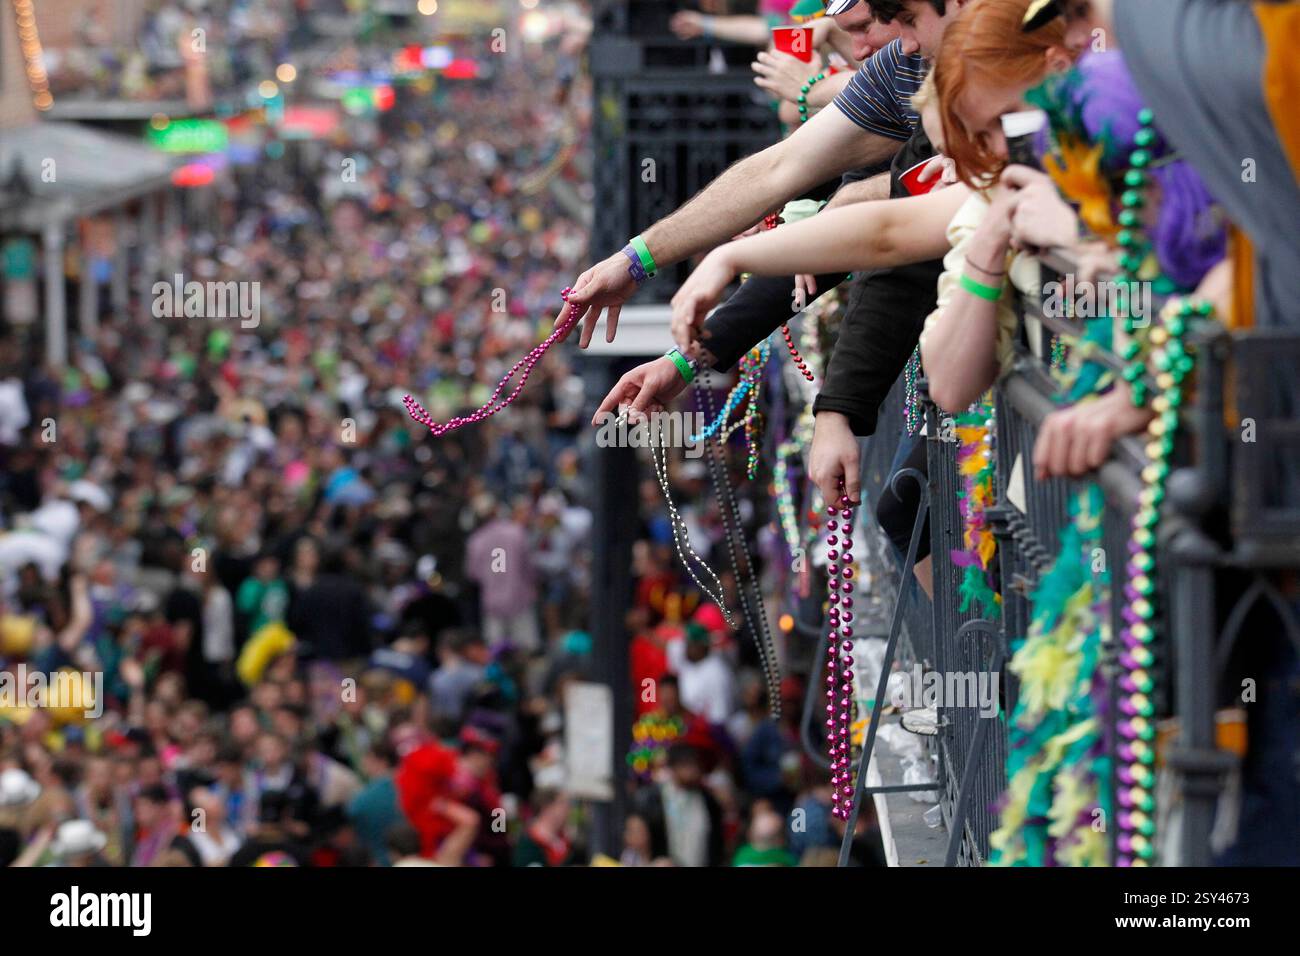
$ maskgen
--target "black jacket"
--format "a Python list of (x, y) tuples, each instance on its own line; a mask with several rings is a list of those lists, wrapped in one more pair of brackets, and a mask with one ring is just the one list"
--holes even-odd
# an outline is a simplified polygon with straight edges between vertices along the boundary
[[(943, 267), (941, 258), (894, 269), (874, 271), (855, 276), (822, 388), (814, 404), (814, 412), (831, 411), (845, 414), (855, 435), (873, 435), (880, 407), (915, 349), (926, 318), (937, 305), (937, 281)], [(891, 167), (891, 199), (908, 195), (900, 180), (900, 175), (919, 162), (936, 154), (920, 127), (895, 157)]]
[[(925, 321), (937, 304), (937, 281), (943, 267), (941, 259), (901, 267), (855, 274), (850, 286), (837, 339), (814, 411), (833, 411), (845, 414), (855, 435), (874, 434), (879, 409), (916, 346)], [(792, 317), (794, 278), (753, 276), (704, 323), (704, 338), (719, 371), (731, 368), (746, 351)], [(891, 161), (890, 198), (900, 198), (908, 194), (899, 177), (913, 165), (936, 154), (923, 130), (918, 128)], [(839, 285), (846, 278), (841, 274), (817, 275), (817, 295)], [(877, 169), (863, 169), (845, 175), (844, 184), (876, 173)]]
[[(794, 276), (775, 277), (753, 276), (741, 285), (738, 290), (713, 312), (704, 325), (703, 339), (715, 359), (713, 367), (720, 371), (732, 368), (747, 351), (797, 314), (794, 308)], [(833, 187), (837, 188), (876, 175), (888, 168), (884, 163), (848, 172)], [(809, 301), (834, 288), (846, 278), (844, 273), (819, 274), (816, 278), (817, 291)], [(809, 198), (823, 199), (826, 189), (825, 184), (809, 194)]]

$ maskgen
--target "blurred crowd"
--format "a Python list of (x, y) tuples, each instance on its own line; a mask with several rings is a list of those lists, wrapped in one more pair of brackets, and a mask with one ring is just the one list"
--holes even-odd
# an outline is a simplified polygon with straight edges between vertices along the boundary
[(289, 50), (315, 38), (312, 13), (344, 13), (342, 2), (309, 5), (283, 0), (146, 0), (139, 30), (130, 43), (115, 42), (121, 28), (93, 5), (76, 12), (74, 21), (58, 27), (72, 30), (71, 42), (44, 48), (52, 93), (78, 99), (123, 100), (157, 102), (183, 100), (196, 89), (193, 72), (187, 78), (187, 65), (202, 72), (201, 89), (234, 95), (271, 75)]
[[(754, 72), (790, 135), (724, 172), (693, 201), (586, 271), (582, 154), (594, 104), (577, 58), (591, 23), (552, 44), (519, 47), (476, 81), (397, 86), (391, 110), (348, 118), (328, 142), (291, 143), (217, 182), (215, 215), (163, 240), (187, 280), (256, 284), (257, 322), (165, 319), (141, 299), (74, 346), (68, 369), (46, 369), (10, 337), (0, 339), (1, 663), (90, 685), (103, 716), (0, 697), (0, 865), (816, 865), (834, 861), (846, 824), (832, 809), (837, 784), (800, 745), (804, 678), (786, 676), (778, 720), (747, 632), (726, 625), (741, 609), (716, 500), (699, 461), (672, 461), (671, 486), (696, 549), (723, 578), (723, 612), (685, 576), (659, 484), (627, 489), (628, 523), (635, 535), (627, 695), (635, 702), (625, 831), (618, 851), (595, 854), (593, 813), (566, 760), (566, 688), (601, 676), (586, 624), (592, 607), (591, 406), (572, 343), (550, 350), (519, 399), (498, 415), (433, 441), (401, 405), (408, 391), (440, 422), (485, 404), (509, 366), (543, 338), (571, 275), (586, 344), (602, 312), (623, 305), (659, 268), (705, 255), (673, 300), (673, 353), (628, 371), (599, 407), (654, 412), (672, 404), (702, 365), (726, 373), (805, 302), (841, 285), (837, 339), (821, 357), (801, 504), (859, 498), (860, 446), (900, 376), (924, 374), (942, 411), (992, 421), (982, 397), (1046, 336), (1020, 322), (1018, 297), (1042, 291), (1032, 252), (1055, 247), (1078, 259), (1079, 280), (1150, 286), (1187, 304), (1142, 324), (1133, 303), (1089, 317), (1088, 340), (1050, 357), (1063, 399), (1036, 433), (1034, 479), (1088, 477), (1124, 437), (1145, 435), (1153, 462), (1168, 460), (1191, 362), (1181, 344), (1189, 321), (1214, 314), (1228, 327), (1295, 327), (1298, 314), (1284, 287), (1296, 267), (1294, 124), (1265, 107), (1257, 68), (1294, 34), (1296, 4), (1197, 0), (1134, 0), (806, 0), (735, 11), (714, 0), (669, 22), (681, 39), (756, 46)], [(1294, 787), (1269, 790), (1297, 726), (1294, 688), (1256, 710), (1244, 769), (1239, 858), (1274, 861), (1263, 820), (1296, 821)], [(262, 76), (296, 37), (302, 5), (231, 2), (197, 6), (227, 38), (234, 73)], [(161, 78), (194, 11), (164, 1), (151, 10), (138, 52)], [(1297, 654), (1277, 632), (1258, 642), (1254, 674), (1293, 688)], [(888, 493), (872, 504), (884, 534), (905, 551), (920, 502)], [(1136, 568), (1158, 516), (1165, 474), (1150, 467), (1130, 551)], [(751, 533), (778, 517), (764, 481), (740, 482), (738, 516)], [(102, 93), (140, 70), (91, 58), (72, 73)], [(867, 800), (850, 844), (856, 864), (884, 862)], [(787, 558), (769, 527), (753, 555), (765, 582)], [(908, 427), (894, 465), (924, 471), (927, 444)], [(1071, 861), (1078, 820), (1034, 842)], [(1206, 80), (1220, 36), (1235, 41), (1232, 76)], [(1120, 863), (1149, 861), (1155, 849), (1126, 833)], [(1230, 150), (1201, 148), (1204, 130), (1227, 121)], [(1048, 707), (1032, 717), (1090, 725), (1088, 713)], [(768, 41), (790, 19), (810, 24), (807, 39)], [(1207, 83), (1236, 105), (1227, 116), (1196, 93)], [(1095, 779), (1080, 800), (1078, 818), (1108, 799)], [(928, 536), (915, 569), (918, 587), (931, 590)], [(1260, 164), (1259, 182), (1239, 176), (1238, 148)], [(1101, 349), (1123, 356), (1123, 374), (1092, 361)], [(1149, 748), (1125, 747), (1127, 769), (1144, 767)], [(1137, 690), (1124, 704), (1154, 715)], [(746, 449), (727, 444), (739, 475)]]
[[(517, 403), (490, 420), (435, 441), (407, 417), (400, 400), (409, 390), (440, 420), (483, 403), (511, 363), (541, 338), (562, 278), (586, 248), (571, 202), (591, 195), (565, 148), (586, 138), (589, 93), (566, 47), (527, 50), (490, 81), (442, 84), (433, 95), (402, 87), (391, 111), (351, 120), (326, 144), (295, 144), (218, 182), (215, 216), (164, 239), (187, 280), (258, 283), (259, 321), (157, 319), (149, 301), (103, 319), (97, 339), (75, 341), (69, 369), (43, 369), (9, 337), (0, 342), (4, 403), (1, 668), (76, 675), (103, 715), (0, 698), (0, 865), (560, 865), (591, 861), (589, 807), (565, 793), (564, 687), (592, 674), (588, 487), (583, 475), (585, 396), (568, 347), (549, 353)], [(660, 734), (651, 772), (638, 773), (622, 863), (782, 863), (836, 844), (818, 774), (799, 761), (792, 721), (771, 721), (755, 669), (674, 564), (661, 502), (650, 483), (638, 500), (634, 670), (659, 686), (643, 710), (685, 732)], [(720, 532), (699, 473), (688, 508), (717, 546)], [(810, 819), (792, 831), (785, 817), (798, 801)]]

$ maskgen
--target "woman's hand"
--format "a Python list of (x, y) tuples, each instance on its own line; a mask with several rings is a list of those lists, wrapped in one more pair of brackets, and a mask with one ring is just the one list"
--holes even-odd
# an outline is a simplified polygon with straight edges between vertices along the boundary
[(699, 332), (710, 310), (717, 304), (726, 288), (735, 278), (737, 270), (728, 260), (728, 244), (711, 251), (695, 269), (671, 300), (672, 311), (671, 332), (674, 341), (685, 357), (696, 358), (699, 354)]
[(1011, 235), (1011, 219), (1017, 202), (1017, 190), (1015, 186), (1004, 181), (994, 188), (991, 194), (990, 207), (977, 227), (976, 236), (982, 236), (1003, 245), (1009, 244)]
[(1051, 477), (1080, 477), (1098, 468), (1109, 458), (1113, 442), (1121, 436), (1136, 433), (1145, 427), (1154, 415), (1151, 411), (1133, 406), (1127, 385), (1121, 384), (1105, 395), (1091, 402), (1080, 403), (1051, 413), (1044, 420), (1035, 441), (1033, 459), (1036, 479), (1041, 480)]
[(1010, 213), (1011, 244), (1016, 248), (1030, 251), (1075, 245), (1078, 237), (1078, 219), (1074, 211), (1060, 196), (1051, 178), (1044, 173), (1019, 165), (1006, 167), (1001, 178), (1002, 185), (1012, 192), (1012, 205)]
[(758, 52), (756, 61), (750, 64), (756, 76), (754, 81), (757, 86), (777, 98), (792, 102), (797, 101), (808, 78), (820, 72), (821, 68), (819, 62), (806, 62), (786, 52), (773, 50)]
[(800, 274), (795, 276), (795, 296), (791, 311), (803, 311), (817, 294), (816, 276), (809, 274)]
[(971, 237), (966, 250), (965, 269), (974, 271), (980, 280), (1000, 287), (1005, 279), (1005, 262), (1011, 234), (1011, 216), (1015, 202), (1015, 191), (1004, 186), (998, 186), (993, 189), (989, 207)]

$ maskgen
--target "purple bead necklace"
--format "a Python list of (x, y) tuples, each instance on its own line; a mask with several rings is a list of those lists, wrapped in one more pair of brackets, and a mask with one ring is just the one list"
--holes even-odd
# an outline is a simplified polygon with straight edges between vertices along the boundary
[(853, 701), (853, 578), (852, 531), (854, 527), (854, 510), (841, 482), (839, 504), (828, 508), (827, 532), (829, 585), (828, 590), (828, 626), (826, 678), (826, 727), (832, 791), (832, 816), (847, 820), (852, 807), (854, 789), (851, 762), (850, 724)]
[[(496, 387), (489, 401), (468, 416), (457, 416), (444, 423), (434, 422), (426, 409), (410, 394), (404, 396), (403, 403), (412, 419), (428, 427), (434, 437), (441, 437), (465, 425), (483, 421), (510, 405), (522, 391), (531, 372), (551, 346), (564, 337), (576, 322), (581, 309), (577, 304), (570, 304), (568, 313), (563, 323), (519, 361), (514, 364)], [(505, 399), (499, 398), (508, 383), (522, 369), (519, 379)], [(566, 287), (561, 294), (566, 303), (572, 290)]]

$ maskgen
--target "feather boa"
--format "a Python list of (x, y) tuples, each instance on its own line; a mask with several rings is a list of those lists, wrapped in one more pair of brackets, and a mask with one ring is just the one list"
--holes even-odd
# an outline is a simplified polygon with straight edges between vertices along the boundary
[(986, 423), (992, 414), (992, 402), (987, 396), (966, 412), (954, 418), (956, 438), (958, 442), (957, 461), (959, 475), (963, 483), (963, 490), (959, 495), (959, 507), (963, 524), (963, 548), (951, 551), (952, 564), (965, 569), (959, 589), (960, 602), (959, 610), (964, 613), (975, 606), (984, 618), (997, 621), (1000, 613), (1000, 597), (993, 588), (990, 571), (997, 544), (984, 513), (994, 500), (993, 481), (995, 468), (990, 429)]
[(1109, 572), (1093, 568), (1094, 549), (1101, 548), (1103, 497), (1098, 486), (1088, 485), (1071, 506), (1072, 521), (1062, 535), (1060, 551), (1051, 569), (1042, 577), (1032, 597), (1033, 613), (1028, 635), (1016, 644), (1009, 668), (1020, 680), (1020, 689), (1009, 727), (1007, 768), (1008, 786), (1003, 798), (1000, 828), (990, 836), (993, 866), (1096, 866), (1108, 863), (1104, 824), (1111, 812), (1109, 759), (1101, 736), (1106, 688), (1099, 669), (1102, 647), (1108, 637)]

